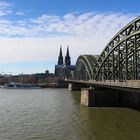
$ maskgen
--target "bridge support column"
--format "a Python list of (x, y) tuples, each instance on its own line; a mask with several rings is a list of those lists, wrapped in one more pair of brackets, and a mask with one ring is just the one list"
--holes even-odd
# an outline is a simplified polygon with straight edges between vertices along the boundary
[(90, 105), (91, 107), (90, 98), (93, 98), (91, 97), (94, 91), (94, 89), (84, 88), (82, 89), (81, 90), (81, 105), (89, 107)]
[(71, 91), (80, 91), (81, 89), (81, 85), (80, 84), (72, 83), (68, 83), (68, 90)]
[(102, 88), (96, 87), (94, 89), (86, 88), (81, 89), (81, 105), (87, 106), (90, 107), (139, 107), (140, 109), (140, 93), (134, 93), (123, 91), (115, 90), (106, 88)]
[(120, 106), (120, 102), (121, 102), (120, 98), (120, 94), (119, 91), (115, 91), (110, 89), (102, 88), (96, 88), (92, 89), (88, 88), (85, 88), (81, 90), (81, 105), (87, 106), (90, 107), (105, 107), (109, 106), (107, 107), (112, 106), (110, 107), (116, 106)]
[(121, 105), (127, 107), (135, 107), (138, 108), (136, 107), (140, 108), (140, 93), (128, 92), (121, 92)]

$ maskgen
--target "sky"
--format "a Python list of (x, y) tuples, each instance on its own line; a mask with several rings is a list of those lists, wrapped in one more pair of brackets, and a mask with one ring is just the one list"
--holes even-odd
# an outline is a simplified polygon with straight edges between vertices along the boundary
[(86, 54), (90, 54), (94, 55), (101, 54), (106, 45), (116, 33), (131, 21), (140, 15), (139, 7), (140, 1), (136, 0), (131, 1), (129, 0), (4, 0), (0, 2), (0, 74), (18, 74), (25, 73), (23, 74), (40, 73), (45, 72), (45, 70), (49, 70), (50, 72), (54, 72), (54, 68), (58, 58), (60, 46), (62, 46), (63, 55), (65, 58), (67, 46), (69, 46), (70, 55), (72, 64), (75, 64), (77, 59), (79, 55)]

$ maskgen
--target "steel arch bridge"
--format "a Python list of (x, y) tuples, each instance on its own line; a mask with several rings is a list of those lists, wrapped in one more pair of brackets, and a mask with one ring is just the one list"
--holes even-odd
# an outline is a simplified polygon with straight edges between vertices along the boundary
[(138, 17), (127, 25), (116, 34), (105, 47), (101, 54), (102, 55), (97, 56), (91, 55), (82, 55), (77, 59), (76, 66), (75, 78), (78, 80), (82, 79), (83, 80), (93, 80), (100, 81), (111, 80), (115, 81), (116, 80), (120, 81), (131, 80), (140, 80), (140, 17)]
[(82, 55), (78, 57), (76, 64), (76, 70), (75, 74), (76, 73), (75, 75), (76, 79), (81, 80), (87, 80), (94, 79), (95, 77), (94, 73), (98, 72), (96, 70), (98, 64), (97, 63), (97, 59), (100, 57), (97, 55)]

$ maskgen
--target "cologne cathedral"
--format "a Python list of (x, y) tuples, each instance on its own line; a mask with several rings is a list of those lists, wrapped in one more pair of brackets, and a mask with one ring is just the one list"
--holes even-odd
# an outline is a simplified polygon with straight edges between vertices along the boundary
[(60, 52), (59, 53), (57, 65), (55, 65), (55, 74), (56, 76), (61, 78), (65, 78), (65, 79), (73, 77), (72, 74), (75, 69), (75, 65), (71, 65), (71, 58), (69, 52), (69, 47), (67, 47), (67, 50), (66, 55), (64, 60), (62, 52), (62, 47), (60, 47)]

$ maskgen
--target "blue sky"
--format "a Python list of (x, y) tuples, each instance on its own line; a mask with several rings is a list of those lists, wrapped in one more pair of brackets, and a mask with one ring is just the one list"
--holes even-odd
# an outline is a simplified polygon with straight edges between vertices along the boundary
[(16, 9), (21, 10), (33, 10), (33, 11), (32, 15), (37, 14), (35, 15), (44, 14), (44, 12), (51, 14), (58, 14), (62, 15), (67, 13), (70, 12), (87, 12), (91, 11), (104, 12), (111, 12), (109, 11), (118, 12), (139, 12), (139, 0), (135, 0), (131, 1), (127, 0), (90, 0), (35, 0), (19, 0), (21, 1), (15, 0), (10, 0), (6, 2), (10, 2), (15, 4)]
[(62, 15), (68, 12), (85, 12), (89, 11), (106, 12), (110, 11), (117, 12), (139, 12), (139, 0), (130, 1), (128, 0), (90, 0), (35, 0), (13, 0), (5, 1), (8, 2), (15, 4), (15, 9), (20, 10), (30, 10), (34, 12), (31, 15), (31, 16), (35, 14), (39, 16), (39, 14), (44, 14), (44, 12), (52, 14), (60, 14)]
[(0, 1), (0, 73), (10, 73), (14, 74), (27, 73), (34, 73), (45, 72), (46, 69), (50, 70), (50, 72), (54, 72), (54, 67), (57, 62), (57, 59), (59, 52), (60, 45), (62, 45), (63, 52), (63, 56), (67, 55), (66, 54), (66, 49), (68, 44), (70, 50), (70, 54), (72, 58), (72, 64), (75, 64), (78, 56), (82, 54), (100, 54), (104, 47), (115, 34), (123, 27), (129, 22), (135, 18), (140, 15), (139, 9), (140, 1), (138, 0), (134, 0), (130, 2), (129, 0), (6, 0), (4, 1)]

